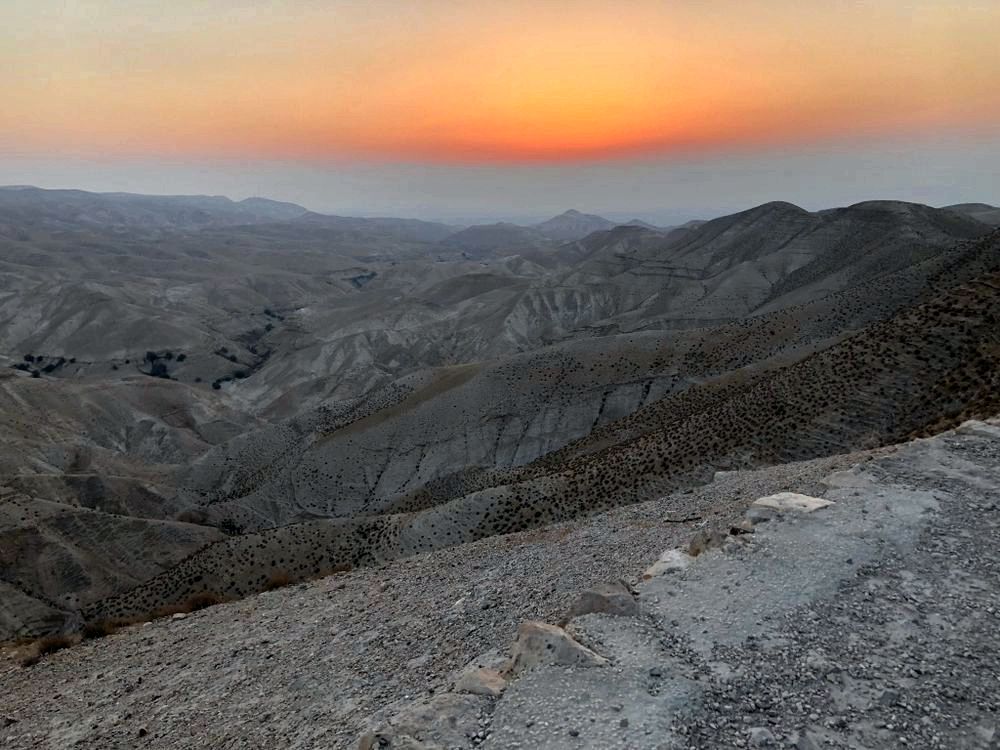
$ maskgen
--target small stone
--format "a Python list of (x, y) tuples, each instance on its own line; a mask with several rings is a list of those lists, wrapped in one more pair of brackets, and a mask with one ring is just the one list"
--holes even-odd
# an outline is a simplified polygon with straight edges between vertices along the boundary
[(744, 512), (744, 519), (754, 526), (765, 523), (780, 517), (780, 513), (773, 509), (760, 506), (752, 506)]
[(766, 747), (774, 745), (775, 738), (772, 732), (766, 728), (762, 727), (753, 727), (748, 730), (751, 745), (755, 747)]
[(881, 705), (886, 706), (894, 705), (899, 702), (900, 695), (897, 691), (890, 689), (886, 689), (878, 696), (878, 701)]
[(804, 731), (797, 739), (794, 743), (795, 750), (820, 750), (819, 740), (810, 732)]
[(671, 549), (664, 552), (657, 561), (644, 572), (642, 578), (646, 580), (657, 577), (669, 572), (684, 570), (689, 566), (693, 558), (686, 551), (679, 549)]
[(714, 529), (712, 530), (701, 530), (696, 533), (691, 540), (688, 547), (688, 554), (692, 557), (696, 557), (700, 554), (714, 548), (719, 548), (723, 546), (726, 536), (720, 531)]
[(172, 620), (182, 620), (187, 618), (188, 614), (186, 613), (180, 612), (172, 615)]
[(499, 672), (486, 668), (468, 668), (461, 672), (455, 683), (455, 690), (460, 692), (497, 697), (502, 693), (508, 683)]

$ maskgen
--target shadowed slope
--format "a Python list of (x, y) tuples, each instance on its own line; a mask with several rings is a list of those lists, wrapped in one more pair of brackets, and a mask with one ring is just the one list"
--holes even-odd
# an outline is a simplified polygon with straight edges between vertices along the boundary
[(663, 403), (660, 428), (590, 454), (553, 463), (537, 478), (476, 492), (421, 512), (340, 522), (318, 521), (242, 536), (214, 544), (138, 588), (85, 610), (88, 618), (136, 615), (206, 590), (222, 595), (244, 595), (260, 589), (272, 571), (280, 568), (296, 578), (314, 575), (341, 565), (366, 564), (534, 526), (652, 497), (670, 488), (706, 481), (715, 470), (757, 466), (818, 456), (901, 440), (975, 413), (997, 409), (1000, 361), (1000, 274), (990, 273), (853, 335), (794, 364), (737, 382), (725, 382), (693, 388)]

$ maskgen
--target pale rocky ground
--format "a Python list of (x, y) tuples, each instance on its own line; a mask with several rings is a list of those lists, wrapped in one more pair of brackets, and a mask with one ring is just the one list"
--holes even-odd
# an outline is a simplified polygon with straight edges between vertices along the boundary
[[(10, 658), (0, 668), (1, 724), (0, 745), (13, 748), (272, 748), (352, 748), (368, 722), (392, 714), (398, 703), (449, 687), (450, 675), (481, 653), (508, 647), (521, 620), (561, 621), (578, 592), (608, 579), (634, 578), (665, 549), (684, 542), (703, 524), (728, 525), (757, 497), (781, 490), (819, 491), (821, 477), (864, 458), (868, 454), (836, 457), (756, 471), (721, 474), (715, 483), (658, 500), (535, 531), (494, 538), (336, 576), (196, 612), (182, 620), (161, 620), (57, 653), (26, 669)], [(696, 515), (700, 520), (675, 523)]]
[(824, 479), (823, 498), (835, 504), (809, 514), (790, 513), (759, 525), (748, 543), (693, 559), (686, 571), (667, 573), (636, 586), (644, 615), (630, 618), (590, 614), (573, 620), (568, 628), (578, 640), (612, 662), (600, 668), (553, 666), (534, 669), (512, 683), (492, 712), (486, 748), (671, 748), (792, 747), (802, 750), (829, 748), (997, 748), (1000, 705), (1000, 560), (994, 548), (1000, 519), (1000, 423), (970, 422), (950, 433), (900, 446), (898, 452)]
[[(721, 748), (725, 747), (864, 748), (996, 748), (1000, 572), (994, 546), (1000, 515), (1000, 421), (968, 423), (951, 432), (891, 448), (748, 472), (723, 473), (703, 488), (538, 531), (497, 538), (333, 577), (144, 626), (58, 653), (25, 670), (11, 660), (0, 670), (0, 745), (14, 748), (267, 748), (353, 748), (363, 732), (383, 728), (381, 748)], [(537, 666), (515, 675), (499, 699), (456, 693), (452, 677), (466, 664), (510, 652), (518, 625), (527, 620), (561, 623), (581, 590), (620, 577), (631, 583), (641, 609), (637, 616), (581, 615), (566, 624), (567, 632), (611, 663), (604, 666)], [(641, 572), (665, 550), (687, 545), (696, 529), (731, 527), (745, 516), (757, 519), (756, 531), (690, 560), (687, 568), (639, 581)], [(746, 511), (753, 499), (787, 490), (817, 495), (835, 504), (808, 514)], [(448, 707), (457, 720), (445, 733), (422, 718), (439, 719)], [(429, 700), (436, 709), (413, 712)]]

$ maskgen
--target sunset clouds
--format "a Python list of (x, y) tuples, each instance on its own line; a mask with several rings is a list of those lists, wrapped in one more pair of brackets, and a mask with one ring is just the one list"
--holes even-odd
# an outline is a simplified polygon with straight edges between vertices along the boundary
[(0, 149), (8, 152), (156, 156), (300, 159), (345, 158), (455, 162), (546, 162), (819, 142), (838, 138), (1000, 129), (999, 3), (946, 1), (816, 2), (777, 0), (642, 2), (441, 2), (288, 0), (281, 2), (106, 0), (7, 0), (0, 8)]

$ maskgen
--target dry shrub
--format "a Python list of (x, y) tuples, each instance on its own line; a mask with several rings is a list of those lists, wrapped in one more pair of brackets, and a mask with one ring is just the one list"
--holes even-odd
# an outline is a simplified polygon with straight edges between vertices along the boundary
[(88, 622), (84, 624), (81, 630), (81, 635), (84, 640), (92, 640), (102, 638), (114, 634), (119, 628), (121, 624), (110, 621), (102, 620)]
[(158, 608), (151, 613), (151, 618), (158, 618), (171, 616), (175, 614), (182, 613), (186, 614), (229, 601), (227, 598), (213, 592), (205, 592), (196, 593), (182, 602), (162, 606)]
[(285, 587), (294, 583), (293, 578), (286, 571), (273, 571), (264, 586), (264, 591), (271, 591)]
[(23, 667), (32, 666), (40, 661), (42, 657), (70, 647), (79, 642), (79, 636), (64, 634), (56, 634), (39, 638), (29, 645), (23, 653), (20, 661)]

